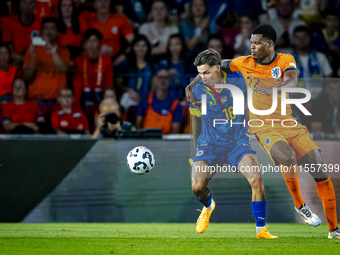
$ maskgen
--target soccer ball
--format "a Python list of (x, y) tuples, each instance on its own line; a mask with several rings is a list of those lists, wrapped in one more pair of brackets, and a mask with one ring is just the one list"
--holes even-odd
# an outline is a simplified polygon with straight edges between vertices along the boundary
[(128, 153), (127, 158), (127, 165), (131, 172), (138, 175), (142, 175), (149, 172), (154, 166), (155, 164), (155, 159), (153, 153), (147, 148), (142, 146), (138, 146), (133, 149)]

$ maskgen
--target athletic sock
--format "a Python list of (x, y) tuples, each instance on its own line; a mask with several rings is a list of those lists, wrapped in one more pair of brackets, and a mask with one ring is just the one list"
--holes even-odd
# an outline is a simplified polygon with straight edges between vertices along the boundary
[(206, 208), (210, 208), (208, 207), (212, 206), (212, 193), (210, 190), (210, 193), (208, 197), (200, 199), (198, 197), (197, 200), (200, 201)]
[(266, 200), (262, 200), (264, 201), (253, 201), (252, 204), (252, 208), (253, 214), (255, 218), (256, 226), (256, 234), (257, 234), (265, 227), (266, 217)]
[[(292, 197), (293, 198), (295, 207), (299, 209), (299, 208), (305, 204), (305, 202), (303, 198), (302, 197), (300, 189), (298, 176), (298, 172), (290, 173), (286, 172), (282, 172), (284, 179)], [(291, 167), (295, 169), (296, 169), (296, 165), (295, 167)]]
[(320, 182), (316, 182), (318, 195), (322, 202), (324, 209), (329, 228), (329, 232), (331, 232), (335, 230), (338, 226), (337, 222), (336, 203), (336, 199), (333, 185), (329, 177), (328, 179)]

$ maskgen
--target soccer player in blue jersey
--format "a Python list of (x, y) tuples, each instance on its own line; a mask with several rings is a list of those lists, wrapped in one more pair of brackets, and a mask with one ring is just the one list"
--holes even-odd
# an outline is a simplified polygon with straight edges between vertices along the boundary
[[(241, 73), (232, 73), (228, 75), (221, 70), (221, 57), (219, 53), (211, 48), (200, 53), (196, 58), (194, 63), (202, 79), (193, 89), (193, 95), (199, 100), (204, 93), (207, 99), (206, 114), (202, 115), (200, 109), (190, 104), (190, 111), (192, 118), (192, 127), (196, 151), (191, 172), (193, 192), (197, 198), (204, 206), (197, 221), (196, 230), (199, 234), (205, 232), (209, 224), (210, 216), (215, 208), (215, 203), (212, 197), (212, 193), (207, 186), (216, 171), (206, 171), (211, 166), (221, 166), (225, 163), (237, 169), (246, 177), (252, 188), (252, 208), (256, 223), (256, 234), (257, 238), (266, 239), (274, 239), (279, 238), (270, 234), (265, 226), (266, 208), (265, 192), (262, 178), (259, 168), (259, 164), (249, 143), (249, 134), (246, 127), (241, 124), (231, 126), (229, 123), (222, 125), (214, 125), (214, 120), (219, 119), (242, 123), (245, 118), (245, 115), (233, 115), (233, 98), (230, 90), (224, 88), (219, 90), (212, 91), (209, 87), (214, 88), (215, 84), (230, 84), (239, 87), (245, 95), (247, 87)], [(217, 92), (218, 96), (213, 92)]]

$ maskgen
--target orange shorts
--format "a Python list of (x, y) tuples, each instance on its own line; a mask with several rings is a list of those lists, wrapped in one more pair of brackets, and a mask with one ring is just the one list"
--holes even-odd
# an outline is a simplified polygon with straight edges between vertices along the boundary
[(255, 135), (256, 139), (260, 146), (271, 158), (275, 165), (281, 165), (271, 157), (271, 152), (272, 146), (279, 141), (284, 141), (294, 150), (296, 154), (296, 158), (297, 162), (310, 151), (314, 149), (320, 149), (311, 138), (308, 129), (304, 126), (299, 123), (294, 127), (289, 127), (275, 128), (263, 131), (257, 132)]

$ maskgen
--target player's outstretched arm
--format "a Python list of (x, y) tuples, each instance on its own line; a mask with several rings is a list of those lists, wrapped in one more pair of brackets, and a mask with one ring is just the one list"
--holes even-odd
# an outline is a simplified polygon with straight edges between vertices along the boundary
[(193, 135), (194, 145), (195, 151), (197, 148), (197, 144), (198, 138), (201, 133), (202, 127), (202, 117), (198, 117), (193, 115), (191, 115), (191, 131)]
[(201, 77), (199, 73), (190, 84), (186, 87), (185, 92), (187, 100), (190, 103), (194, 106), (197, 107), (196, 103), (197, 104), (201, 102), (197, 100), (193, 94), (193, 86), (201, 80)]

